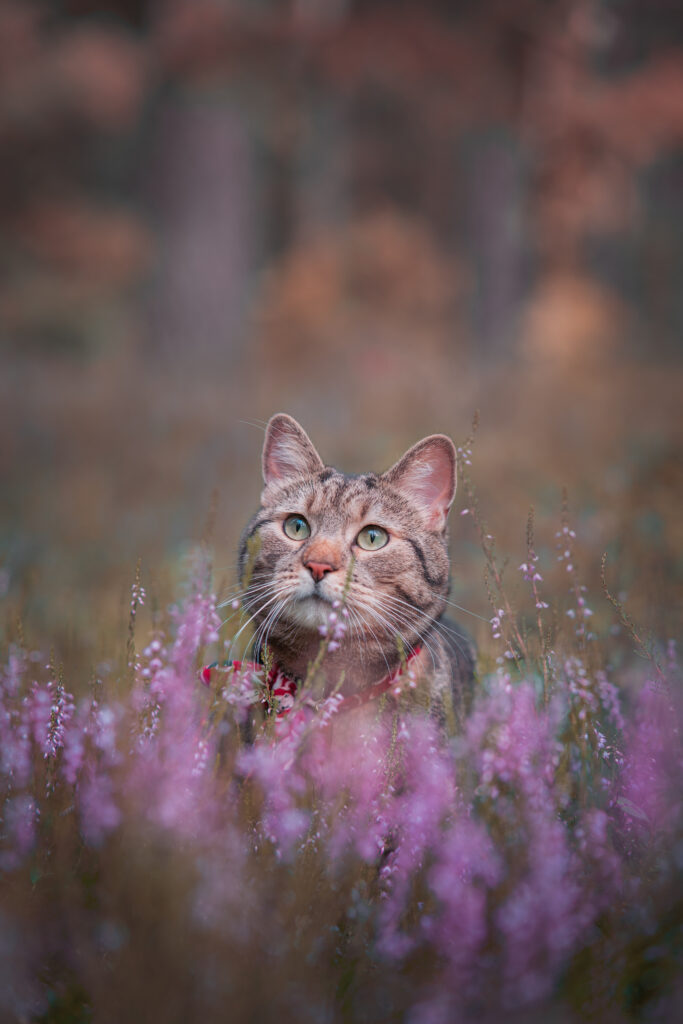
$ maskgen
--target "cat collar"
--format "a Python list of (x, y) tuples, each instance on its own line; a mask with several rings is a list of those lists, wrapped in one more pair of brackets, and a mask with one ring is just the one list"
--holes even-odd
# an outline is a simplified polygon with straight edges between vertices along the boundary
[[(421, 652), (421, 647), (417, 646), (410, 653), (405, 662), (400, 664), (397, 669), (372, 686), (360, 692), (348, 695), (338, 694), (341, 699), (339, 710), (350, 710), (364, 705), (390, 692), (394, 696), (398, 696), (403, 688), (402, 677), (407, 674), (409, 688), (415, 688), (416, 684), (414, 672), (410, 664)], [(294, 706), (298, 690), (302, 683), (301, 679), (289, 675), (276, 665), (269, 670), (266, 681), (270, 698), (260, 701), (265, 707), (274, 706), (278, 718), (288, 715)], [(242, 683), (250, 677), (257, 676), (257, 682), (263, 682), (264, 665), (257, 661), (232, 660), (224, 663), (215, 662), (202, 668), (199, 679), (209, 687), (218, 673), (231, 673), (235, 682)], [(258, 691), (252, 689), (246, 699), (246, 703), (258, 703)], [(308, 699), (306, 705), (315, 709), (317, 704)]]

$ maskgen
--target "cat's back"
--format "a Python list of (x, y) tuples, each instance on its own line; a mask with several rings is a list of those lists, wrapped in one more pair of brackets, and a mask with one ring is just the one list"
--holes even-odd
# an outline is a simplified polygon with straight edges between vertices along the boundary
[(474, 695), (476, 655), (476, 647), (471, 637), (461, 624), (448, 617), (440, 617), (435, 637), (438, 654), (433, 671), (432, 691), (433, 715), (452, 731), (459, 730), (471, 708)]

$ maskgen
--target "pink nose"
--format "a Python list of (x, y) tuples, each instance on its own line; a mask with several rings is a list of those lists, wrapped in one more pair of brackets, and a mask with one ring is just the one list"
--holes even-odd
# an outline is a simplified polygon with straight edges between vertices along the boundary
[(324, 575), (335, 570), (336, 567), (330, 564), (310, 561), (305, 563), (305, 567), (308, 568), (312, 575), (316, 583), (323, 579)]

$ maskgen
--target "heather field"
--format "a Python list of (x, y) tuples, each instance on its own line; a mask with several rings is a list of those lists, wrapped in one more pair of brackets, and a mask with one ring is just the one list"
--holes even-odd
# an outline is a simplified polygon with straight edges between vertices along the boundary
[(460, 446), (460, 514), (479, 538), (491, 619), (481, 630), (476, 688), (469, 716), (444, 735), (419, 706), (420, 682), (409, 666), (382, 702), (345, 710), (343, 696), (321, 690), (327, 646), (344, 642), (354, 626), (342, 604), (331, 612), (317, 658), (290, 713), (278, 716), (261, 670), (202, 667), (242, 652), (250, 632), (241, 590), (218, 591), (208, 535), (188, 551), (173, 604), (161, 605), (150, 571), (139, 565), (131, 580), (128, 625), (108, 635), (110, 660), (79, 675), (54, 651), (26, 641), (23, 623), (16, 622), (2, 668), (1, 711), (3, 1019), (53, 1021), (150, 1021), (299, 1020), (324, 1021), (673, 1020), (680, 1009), (680, 904), (682, 759), (679, 733), (681, 678), (674, 639), (653, 636), (611, 591), (609, 562), (597, 593), (583, 583), (575, 524), (565, 503), (541, 555), (532, 513), (528, 517), (523, 562), (504, 565), (475, 491), (476, 455), (470, 439)]
[[(681, 961), (683, 833), (681, 608), (683, 604), (683, 6), (665, 0), (0, 0), (0, 1024), (385, 1024), (669, 1024), (683, 1018)], [(324, 685), (326, 654), (359, 637), (353, 607), (334, 607), (292, 710), (279, 716), (262, 668), (207, 666), (249, 656), (252, 600), (236, 580), (237, 539), (258, 506), (264, 426), (277, 411), (296, 417), (328, 464), (349, 473), (382, 472), (420, 438), (443, 432), (459, 446), (459, 482), (450, 517), (450, 616), (478, 648), (474, 690), (466, 716), (437, 728), (411, 662), (380, 701), (357, 707)]]

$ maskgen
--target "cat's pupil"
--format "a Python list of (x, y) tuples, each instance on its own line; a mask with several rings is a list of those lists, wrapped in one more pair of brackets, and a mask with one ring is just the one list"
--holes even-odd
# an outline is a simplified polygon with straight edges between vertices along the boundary
[(303, 540), (310, 536), (310, 528), (304, 516), (294, 514), (289, 516), (284, 520), (283, 525), (284, 532), (290, 539), (297, 540)]

